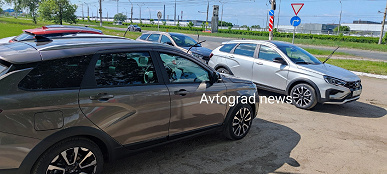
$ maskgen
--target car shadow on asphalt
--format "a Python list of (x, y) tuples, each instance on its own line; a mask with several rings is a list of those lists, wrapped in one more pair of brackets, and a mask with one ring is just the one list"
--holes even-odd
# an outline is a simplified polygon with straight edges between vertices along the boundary
[(329, 113), (337, 115), (352, 117), (374, 118), (378, 118), (383, 117), (387, 115), (387, 111), (384, 108), (369, 104), (361, 102), (355, 101), (356, 102), (352, 102), (341, 105), (322, 105), (320, 104), (315, 107), (312, 111), (325, 113)]
[(286, 163), (294, 167), (299, 167), (300, 165), (296, 160), (290, 157), (291, 152), (299, 142), (301, 137), (297, 132), (285, 126), (257, 118), (254, 120), (253, 125), (249, 133), (244, 139), (237, 141), (226, 140), (219, 132), (203, 135), (185, 140), (172, 143), (154, 148), (148, 151), (141, 152), (121, 160), (106, 164), (103, 173), (110, 174), (137, 173), (227, 173), (270, 173), (275, 171)]
[[(328, 113), (343, 116), (353, 117), (374, 118), (378, 118), (383, 117), (387, 115), (387, 110), (381, 107), (374, 105), (356, 101), (353, 102), (347, 103), (342, 105), (338, 105), (318, 104), (310, 111), (315, 112)], [(259, 95), (268, 97), (271, 96), (286, 96), (279, 94), (263, 90), (259, 90)], [(295, 106), (294, 109), (298, 109)]]

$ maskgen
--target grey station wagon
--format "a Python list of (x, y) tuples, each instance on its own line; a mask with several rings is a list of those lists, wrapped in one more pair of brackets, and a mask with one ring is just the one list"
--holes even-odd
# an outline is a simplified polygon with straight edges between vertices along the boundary
[(36, 174), (77, 173), (101, 173), (105, 161), (114, 160), (134, 152), (202, 133), (220, 129), (227, 138), (235, 140), (243, 138), (248, 132), (257, 113), (259, 102), (253, 103), (231, 105), (222, 103), (202, 103), (203, 96), (219, 96), (258, 97), (256, 86), (251, 82), (224, 76), (195, 58), (175, 48), (161, 44), (145, 43), (120, 38), (104, 37), (98, 38), (71, 38), (35, 40), (4, 44), (0, 46), (0, 173), (32, 173)]

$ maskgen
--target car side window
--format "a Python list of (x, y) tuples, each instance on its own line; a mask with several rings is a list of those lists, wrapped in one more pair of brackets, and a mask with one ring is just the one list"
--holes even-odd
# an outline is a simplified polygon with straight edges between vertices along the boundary
[(151, 34), (153, 35), (149, 36), (148, 41), (157, 42), (158, 42), (160, 35), (161, 34)]
[(238, 44), (225, 44), (224, 46), (219, 49), (219, 51), (226, 52), (226, 53), (230, 53), (233, 48), (234, 50), (234, 47)]
[(259, 56), (257, 56), (261, 59), (268, 60), (268, 61), (272, 61), (275, 59), (273, 58), (282, 57), (281, 55), (276, 52), (276, 51), (269, 47), (263, 45), (260, 47)]
[(192, 61), (183, 57), (175, 55), (163, 53), (161, 53), (160, 56), (163, 62), (165, 68), (167, 72), (169, 80), (172, 83), (197, 83), (206, 82), (210, 81), (209, 74), (210, 73), (199, 65)]
[(22, 80), (19, 84), (19, 88), (29, 90), (50, 90), (54, 89), (75, 88), (80, 87), (83, 77), (90, 62), (93, 55), (84, 55), (86, 56), (81, 56), (51, 60), (41, 62), (26, 76)]
[(142, 40), (146, 40), (148, 38), (149, 34), (144, 34), (139, 38)]
[(136, 85), (158, 83), (157, 77), (153, 63), (149, 53), (147, 52), (132, 52), (128, 53), (117, 53), (101, 54), (95, 66), (95, 79), (98, 87), (124, 86), (129, 85)]
[(162, 35), (161, 39), (161, 43), (173, 43), (171, 41), (167, 36), (163, 35)]
[(245, 56), (254, 57), (255, 49), (256, 51), (257, 44), (241, 44), (235, 49), (234, 54), (242, 55)]

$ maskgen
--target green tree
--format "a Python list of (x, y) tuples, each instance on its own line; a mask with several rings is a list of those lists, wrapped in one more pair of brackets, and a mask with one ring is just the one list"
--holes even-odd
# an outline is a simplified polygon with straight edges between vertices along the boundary
[(205, 30), (205, 25), (206, 27), (205, 21), (204, 23), (203, 21), (201, 26), (203, 31)]
[(117, 13), (119, 14), (114, 15), (114, 21), (118, 22), (119, 21), (125, 21), (127, 18), (127, 16), (121, 13)]
[(154, 19), (150, 19), (150, 22), (153, 26), (155, 24)]
[(162, 22), (164, 26), (168, 23), (165, 21)]
[(193, 21), (190, 21), (187, 26), (188, 26), (190, 30), (191, 30), (194, 25), (192, 22)]
[(255, 25), (251, 26), (251, 28), (260, 29), (261, 28), (260, 25)]
[[(36, 24), (37, 22), (36, 18), (37, 16), (37, 12), (39, 4), (42, 1), (40, 0), (7, 0), (5, 1), (9, 4), (13, 4), (15, 8), (15, 11), (18, 11), (22, 9), (28, 9), (29, 13), (30, 11), (30, 15), (32, 18), (34, 23)], [(1, 6), (1, 1), (0, 4)]]
[(3, 12), (2, 8), (0, 8), (0, 14), (4, 13)]
[[(350, 27), (348, 26), (340, 26), (340, 32), (346, 31), (350, 31)], [(337, 27), (332, 30), (337, 32), (338, 31), (338, 27)]]
[(64, 20), (64, 22), (66, 22), (71, 23), (69, 24), (76, 23), (77, 18), (75, 14), (77, 7), (76, 5), (72, 5), (68, 0), (44, 0), (39, 4), (38, 13), (42, 18), (42, 19), (50, 21), (53, 21), (54, 23), (62, 25)]
[(218, 25), (221, 26), (228, 26), (226, 27), (230, 26), (232, 26), (234, 25), (230, 22), (222, 21), (218, 21)]

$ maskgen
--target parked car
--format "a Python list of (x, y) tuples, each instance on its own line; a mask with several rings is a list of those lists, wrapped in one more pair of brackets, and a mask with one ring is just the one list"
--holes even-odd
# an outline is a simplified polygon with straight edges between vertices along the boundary
[(51, 39), (50, 41), (40, 38), (0, 45), (0, 173), (30, 173), (34, 174), (51, 173), (101, 173), (104, 161), (111, 161), (132, 153), (152, 147), (213, 130), (221, 130), (226, 137), (235, 140), (245, 137), (258, 111), (258, 103), (237, 104), (233, 106), (220, 103), (207, 104), (201, 102), (203, 95), (211, 96), (240, 97), (258, 98), (256, 86), (251, 82), (221, 75), (207, 65), (181, 50), (161, 44), (145, 43), (126, 39), (103, 36), (103, 37), (83, 38), (75, 37)]
[(317, 103), (330, 104), (342, 104), (353, 101), (358, 100), (362, 91), (361, 79), (353, 73), (349, 71), (329, 64), (323, 63), (306, 51), (301, 48), (289, 43), (273, 41), (250, 41), (246, 40), (240, 41), (237, 40), (224, 43), (212, 52), (213, 55), (208, 64), (219, 72), (233, 75), (246, 80), (250, 80), (257, 84), (257, 87), (263, 89), (283, 94), (292, 96), (293, 100), (292, 102), (296, 107), (304, 109), (312, 109)]
[(154, 42), (156, 42), (165, 44), (173, 46), (185, 52), (188, 52), (198, 59), (203, 60), (203, 62), (208, 63), (210, 54), (212, 50), (209, 49), (201, 46), (202, 45), (190, 37), (183, 34), (176, 33), (160, 32), (156, 32), (158, 31), (154, 32), (149, 32), (142, 34), (139, 38), (138, 36), (137, 41)]
[(57, 25), (47, 25), (49, 26), (44, 26), (41, 28), (23, 30), (23, 33), (18, 36), (9, 37), (4, 39), (0, 40), (0, 43), (14, 42), (26, 40), (34, 40), (36, 36), (41, 36), (49, 38), (54, 37), (60, 37), (68, 35), (72, 35), (82, 33), (93, 34), (97, 34), (101, 35), (104, 33), (100, 30), (98, 30), (93, 28), (77, 26)]
[(142, 28), (136, 25), (129, 25), (128, 28), (129, 31), (136, 32), (136, 31), (141, 32), (142, 30), (140, 29)]

